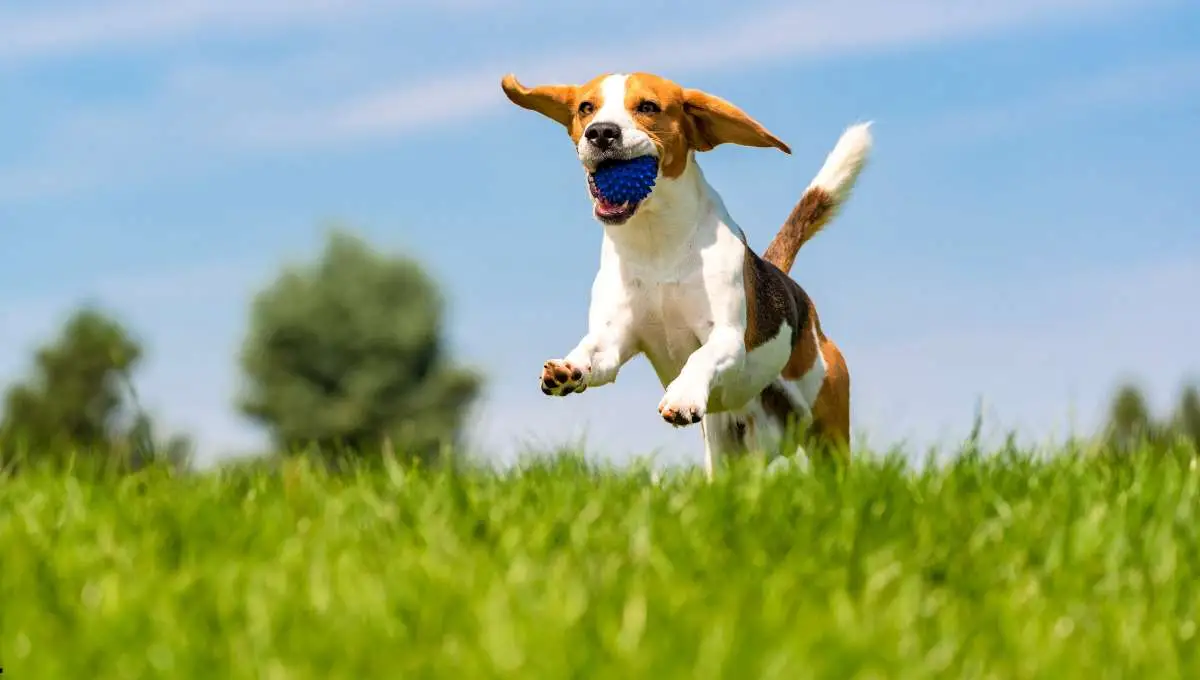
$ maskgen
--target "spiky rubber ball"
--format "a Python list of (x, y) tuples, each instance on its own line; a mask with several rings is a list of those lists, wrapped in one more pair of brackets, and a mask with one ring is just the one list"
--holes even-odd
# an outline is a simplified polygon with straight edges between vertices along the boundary
[(657, 159), (653, 156), (648, 155), (622, 161), (609, 161), (600, 165), (592, 175), (593, 182), (601, 198), (606, 202), (618, 205), (624, 203), (638, 203), (649, 195), (655, 184), (657, 173)]

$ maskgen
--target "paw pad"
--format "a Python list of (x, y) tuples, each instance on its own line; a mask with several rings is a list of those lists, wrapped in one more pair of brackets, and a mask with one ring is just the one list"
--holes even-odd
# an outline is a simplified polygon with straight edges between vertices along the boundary
[(564, 396), (568, 394), (583, 392), (586, 388), (584, 372), (581, 368), (565, 361), (551, 360), (544, 363), (541, 379), (541, 389), (544, 394), (552, 396)]

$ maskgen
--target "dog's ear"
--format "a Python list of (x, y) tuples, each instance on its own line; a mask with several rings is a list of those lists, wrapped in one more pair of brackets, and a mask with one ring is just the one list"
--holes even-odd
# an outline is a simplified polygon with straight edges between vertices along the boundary
[(543, 85), (531, 89), (524, 86), (511, 73), (503, 77), (501, 85), (508, 98), (517, 105), (536, 112), (569, 127), (575, 114), (575, 101), (579, 87), (572, 85)]
[(690, 145), (698, 151), (707, 151), (723, 143), (730, 143), (754, 147), (773, 147), (790, 154), (790, 148), (747, 114), (731, 103), (713, 95), (694, 89), (685, 89), (683, 95), (686, 134)]

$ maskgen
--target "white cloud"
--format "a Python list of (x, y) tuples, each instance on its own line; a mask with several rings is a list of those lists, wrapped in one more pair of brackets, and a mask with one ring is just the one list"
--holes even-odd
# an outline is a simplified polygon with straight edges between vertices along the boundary
[(342, 105), (306, 113), (266, 111), (242, 119), (230, 133), (239, 143), (252, 148), (278, 145), (292, 148), (301, 145), (398, 136), (437, 125), (442, 126), (472, 118), (495, 109), (500, 78), (494, 73), (472, 73), (441, 79), (431, 80), (395, 91), (384, 91), (364, 96)]
[[(850, 0), (836, 3), (796, 3), (763, 13), (702, 36), (659, 45), (651, 60), (666, 69), (733, 68), (792, 56), (822, 56), (850, 52), (858, 53), (914, 47), (932, 43), (976, 38), (1017, 28), (1069, 21), (1075, 23), (1116, 10), (1137, 6), (1130, 0), (1010, 0), (1000, 3), (965, 3), (954, 0), (912, 0), (902, 3), (885, 0)], [(693, 49), (697, 41), (705, 43), (705, 50)]]
[(163, 44), (168, 41), (199, 36), (253, 34), (356, 18), (391, 10), (421, 7), (456, 8), (480, 4), (483, 0), (282, 0), (173, 0), (169, 2), (150, 0), (126, 0), (104, 6), (99, 3), (76, 3), (32, 11), (0, 11), (0, 22), (6, 38), (0, 44), (0, 63), (18, 63), (38, 58), (67, 56), (107, 50), (128, 50)]
[(543, 56), (428, 78), (421, 82), (385, 87), (298, 117), (292, 112), (275, 112), (253, 123), (256, 130), (266, 131), (274, 142), (290, 137), (291, 144), (334, 139), (393, 136), (471, 116), (483, 115), (508, 105), (497, 93), (499, 76), (512, 69), (526, 82), (584, 80), (600, 72), (615, 70), (647, 70), (684, 74), (704, 71), (737, 70), (789, 58), (809, 58), (910, 48), (936, 42), (968, 39), (1025, 26), (1067, 21), (1076, 22), (1134, 5), (1133, 0), (1009, 0), (993, 3), (964, 3), (948, 0), (911, 0), (902, 4), (889, 0), (845, 0), (835, 3), (800, 3), (755, 11), (750, 18), (711, 22), (724, 28), (717, 30), (696, 26), (677, 31), (678, 38), (655, 36), (634, 44), (594, 45), (565, 54)]
[[(835, 3), (809, 2), (744, 11), (677, 31), (678, 39), (658, 34), (608, 46), (597, 44), (556, 54), (495, 56), (458, 71), (409, 76), (399, 84), (379, 83), (379, 63), (386, 60), (386, 49), (315, 38), (306, 53), (262, 65), (193, 63), (169, 69), (163, 90), (133, 106), (104, 110), (73, 108), (58, 118), (51, 116), (38, 137), (40, 146), (21, 161), (0, 169), (0, 202), (55, 196), (96, 183), (120, 184), (209, 163), (228, 162), (229, 154), (393, 138), (496, 113), (509, 105), (499, 91), (499, 76), (511, 69), (528, 82), (584, 79), (604, 70), (647, 69), (679, 75), (722, 70), (742, 70), (785, 59), (906, 49), (1033, 27), (1106, 16), (1117, 10), (1144, 11), (1148, 5), (1130, 0), (1012, 0), (964, 5), (956, 0), (845, 0)], [(247, 5), (229, 0), (194, 0), (166, 4), (131, 1), (98, 18), (82, 13), (79, 18), (14, 17), (24, 38), (0, 47), (0, 55), (102, 47), (141, 44), (186, 32), (248, 29), (256, 26), (318, 24), (332, 16), (362, 15), (383, 7), (411, 7), (415, 2), (355, 0), (349, 4), (320, 0), (275, 0)]]

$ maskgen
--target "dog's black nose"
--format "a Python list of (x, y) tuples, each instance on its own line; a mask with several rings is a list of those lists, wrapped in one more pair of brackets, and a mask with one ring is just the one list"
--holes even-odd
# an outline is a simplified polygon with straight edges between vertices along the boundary
[(584, 136), (590, 143), (602, 151), (609, 149), (612, 145), (620, 141), (621, 137), (621, 129), (618, 124), (607, 122), (598, 122), (590, 125), (585, 131)]

